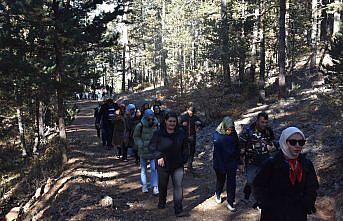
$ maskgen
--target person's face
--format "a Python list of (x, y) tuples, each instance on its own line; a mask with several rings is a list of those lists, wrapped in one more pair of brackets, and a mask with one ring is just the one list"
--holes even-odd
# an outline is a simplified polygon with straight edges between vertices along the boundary
[(160, 111), (161, 110), (157, 107), (155, 107), (154, 110), (155, 113), (159, 113)]
[(231, 127), (230, 127), (226, 129), (226, 134), (229, 135), (233, 132), (234, 129)]
[(260, 117), (257, 121), (257, 127), (262, 130), (266, 129), (266, 128), (268, 125), (268, 119), (264, 118), (265, 117)]
[(187, 110), (189, 111), (187, 111), (189, 116), (193, 116), (193, 111)]
[(151, 117), (148, 117), (147, 120), (148, 124), (151, 125), (153, 124), (153, 120), (155, 120)]
[(169, 117), (169, 118), (165, 120), (166, 126), (167, 129), (170, 130), (175, 130), (177, 123), (177, 119), (174, 117)]
[(292, 156), (294, 156), (298, 157), (301, 152), (304, 145), (306, 141), (304, 139), (299, 133), (296, 133), (294, 134), (288, 138), (286, 142), (290, 153), (291, 153)]
[(137, 110), (136, 112), (136, 116), (139, 117), (141, 116), (141, 111)]

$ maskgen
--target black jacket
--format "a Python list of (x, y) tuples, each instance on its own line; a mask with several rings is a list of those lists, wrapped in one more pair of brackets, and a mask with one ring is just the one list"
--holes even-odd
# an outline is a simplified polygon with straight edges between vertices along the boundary
[(178, 168), (183, 167), (184, 163), (186, 163), (189, 155), (188, 145), (187, 144), (187, 140), (184, 131), (181, 129), (177, 129), (175, 133), (169, 135), (164, 128), (159, 130), (154, 132), (154, 133), (149, 145), (150, 152), (154, 154), (150, 158), (156, 159), (163, 158), (165, 163), (165, 168), (169, 170), (173, 170)]
[(304, 155), (300, 155), (300, 161), (303, 172), (301, 184), (296, 181), (294, 186), (291, 185), (289, 178), (289, 167), (288, 163), (284, 158), (283, 154), (280, 150), (274, 157), (268, 159), (263, 166), (262, 169), (256, 177), (253, 183), (254, 194), (255, 198), (262, 209), (261, 217), (260, 221), (303, 221), (307, 220), (307, 214), (315, 213), (315, 202), (317, 195), (317, 190), (319, 186), (315, 170), (311, 161), (306, 159)]
[(187, 126), (186, 127), (182, 126), (186, 133), (187, 138), (188, 137), (193, 136), (195, 141), (196, 133), (196, 126), (195, 122), (199, 121), (201, 123), (200, 127), (203, 124), (199, 117), (195, 115), (189, 116), (190, 115), (186, 112), (180, 116), (180, 125), (181, 125), (185, 122), (187, 122)]

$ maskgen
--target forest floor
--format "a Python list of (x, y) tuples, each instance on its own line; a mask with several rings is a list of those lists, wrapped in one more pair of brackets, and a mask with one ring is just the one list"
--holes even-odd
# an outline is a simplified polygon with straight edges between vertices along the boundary
[[(79, 103), (80, 112), (73, 124), (68, 129), (69, 148), (68, 163), (60, 176), (50, 180), (47, 190), (35, 200), (28, 210), (26, 219), (41, 220), (175, 220), (172, 201), (172, 188), (170, 183), (168, 191), (167, 209), (161, 210), (157, 209), (158, 197), (153, 196), (151, 192), (147, 194), (142, 193), (139, 181), (140, 173), (139, 167), (134, 164), (134, 159), (130, 157), (128, 162), (123, 162), (115, 158), (113, 150), (107, 150), (103, 148), (94, 128), (93, 108), (98, 104), (90, 101), (83, 101)], [(271, 124), (278, 136), (283, 128), (291, 125), (295, 125), (302, 129), (309, 139), (304, 151), (314, 163), (320, 182), (319, 194), (316, 205), (318, 210), (316, 214), (308, 216), (310, 221), (324, 220), (342, 220), (343, 200), (343, 175), (340, 170), (343, 166), (342, 133), (341, 111), (327, 105), (325, 98), (320, 97), (320, 93), (312, 90), (304, 90), (295, 97), (291, 97), (287, 100), (271, 102), (267, 105), (261, 105), (245, 110), (236, 121), (236, 125), (239, 131), (241, 126), (251, 123), (257, 113), (263, 110), (270, 114)], [(198, 132), (197, 155), (195, 162), (195, 174), (185, 174), (183, 185), (184, 191), (184, 209), (189, 213), (189, 217), (179, 218), (179, 220), (259, 220), (259, 212), (251, 208), (252, 203), (244, 203), (242, 189), (244, 182), (244, 176), (238, 172), (237, 181), (236, 212), (231, 212), (226, 209), (226, 203), (216, 204), (213, 197), (215, 184), (215, 176), (212, 169), (212, 152), (211, 135), (219, 121), (215, 120)], [(103, 206), (100, 202), (106, 196), (113, 198), (113, 205), (108, 207)]]

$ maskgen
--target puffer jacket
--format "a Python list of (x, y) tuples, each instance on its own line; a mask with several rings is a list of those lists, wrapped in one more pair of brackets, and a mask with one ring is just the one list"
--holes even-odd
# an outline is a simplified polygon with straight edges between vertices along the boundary
[(149, 147), (148, 149), (149, 144), (154, 132), (159, 129), (159, 125), (158, 121), (155, 117), (152, 125), (150, 125), (145, 117), (143, 117), (141, 121), (136, 126), (134, 130), (133, 136), (134, 142), (138, 150), (138, 155), (143, 158), (144, 158), (145, 155), (149, 155)]

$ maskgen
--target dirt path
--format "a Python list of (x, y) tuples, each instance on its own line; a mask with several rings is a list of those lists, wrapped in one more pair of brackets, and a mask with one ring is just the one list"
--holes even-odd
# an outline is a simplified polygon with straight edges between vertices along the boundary
[[(128, 162), (122, 162), (114, 157), (114, 150), (105, 150), (100, 143), (100, 139), (96, 137), (94, 126), (93, 109), (96, 104), (89, 102), (78, 103), (81, 111), (72, 126), (68, 128), (68, 136), (70, 147), (68, 164), (60, 177), (53, 181), (54, 185), (30, 210), (30, 218), (34, 220), (149, 220), (176, 220), (173, 211), (171, 184), (168, 191), (167, 209), (161, 210), (156, 208), (158, 199), (150, 193), (142, 194), (139, 179), (139, 169), (134, 163), (134, 159), (130, 157)], [(214, 196), (215, 176), (211, 167), (211, 144), (209, 136), (213, 130), (216, 122), (201, 133), (199, 153), (195, 163), (196, 174), (187, 174), (184, 179), (184, 209), (189, 212), (190, 216), (178, 220), (259, 220), (258, 212), (242, 201), (243, 176), (238, 174), (237, 187), (237, 195), (236, 199), (238, 211), (233, 213), (226, 210), (226, 203), (218, 205), (214, 202)], [(106, 196), (110, 196), (113, 200), (113, 207), (102, 207), (98, 202)], [(244, 123), (249, 122), (249, 117), (240, 120)], [(309, 220), (321, 220), (314, 217)], [(255, 112), (261, 111), (258, 108)]]
[[(133, 158), (129, 158), (129, 162), (122, 162), (114, 157), (114, 151), (103, 149), (94, 129), (93, 108), (96, 104), (87, 102), (89, 103), (80, 103), (80, 112), (72, 126), (68, 128), (68, 137), (70, 145), (69, 161), (64, 171), (60, 177), (53, 181), (54, 185), (30, 210), (30, 215), (27, 219), (40, 220), (175, 220), (172, 201), (172, 192), (170, 188), (167, 203), (167, 208), (159, 211), (156, 207), (158, 199), (150, 193), (146, 194), (141, 193), (141, 187), (139, 183), (139, 169), (134, 163)], [(221, 205), (216, 205), (212, 196), (214, 187), (214, 176), (207, 164), (201, 163), (200, 161), (195, 164), (196, 174), (187, 174), (184, 179), (184, 209), (190, 213), (190, 217), (184, 218), (179, 220), (211, 220), (218, 219), (220, 220), (242, 218), (239, 220), (247, 220), (242, 214), (248, 209), (240, 210), (236, 213), (230, 213), (226, 208), (224, 203)], [(99, 201), (106, 196), (110, 196), (113, 200), (113, 207), (105, 208), (100, 205)], [(238, 200), (238, 207), (242, 203)], [(209, 217), (207, 213), (211, 214)]]

